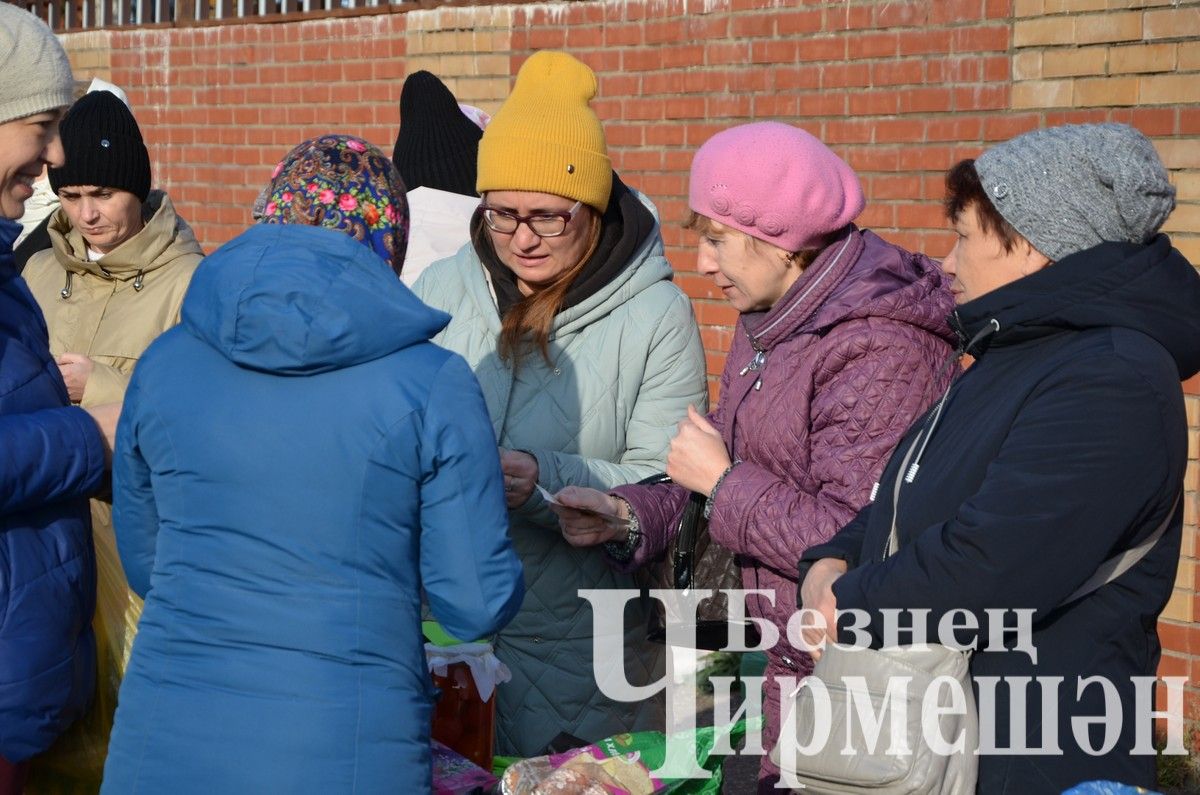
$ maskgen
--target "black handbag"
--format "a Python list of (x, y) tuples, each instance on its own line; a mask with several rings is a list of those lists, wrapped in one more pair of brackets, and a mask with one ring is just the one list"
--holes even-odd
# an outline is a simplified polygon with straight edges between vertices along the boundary
[[(691, 491), (682, 512), (678, 526), (668, 546), (664, 557), (643, 567), (641, 574), (644, 595), (649, 588), (682, 590), (707, 589), (719, 592), (698, 604), (694, 620), (695, 638), (694, 648), (717, 651), (728, 647), (731, 638), (740, 639), (747, 646), (757, 646), (761, 638), (756, 626), (750, 621), (734, 623), (729, 622), (727, 596), (719, 590), (742, 588), (740, 564), (735, 553), (712, 541), (704, 513), (706, 495)], [(666, 612), (661, 602), (656, 600), (648, 622), (647, 639), (660, 644), (666, 641)], [(637, 485), (653, 485), (671, 483), (671, 478), (664, 473), (640, 481)]]

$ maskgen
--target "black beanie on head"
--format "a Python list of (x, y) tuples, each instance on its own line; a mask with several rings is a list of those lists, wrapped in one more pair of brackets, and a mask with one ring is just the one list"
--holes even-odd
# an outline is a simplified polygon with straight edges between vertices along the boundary
[(400, 100), (401, 122), (393, 153), (393, 161), (408, 190), (423, 186), (467, 196), (475, 196), (478, 147), (483, 131), (462, 113), (454, 96), (444, 84), (432, 73), (423, 70), (409, 74), (404, 83)]
[(144, 203), (150, 190), (151, 177), (149, 156), (136, 120), (127, 106), (117, 97), (107, 91), (95, 91), (82, 97), (69, 110), (59, 126), (66, 162), (63, 168), (49, 168), (49, 183), (55, 192), (64, 187), (82, 185), (112, 188), (128, 191)]

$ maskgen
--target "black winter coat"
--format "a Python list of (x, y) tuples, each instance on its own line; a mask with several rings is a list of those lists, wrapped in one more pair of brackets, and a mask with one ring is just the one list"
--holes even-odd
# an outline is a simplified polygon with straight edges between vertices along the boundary
[[(1134, 754), (1134, 676), (1154, 676), (1161, 652), (1155, 622), (1171, 595), (1180, 545), (1183, 506), (1177, 502), (1187, 459), (1187, 426), (1180, 382), (1200, 371), (1200, 276), (1162, 234), (1147, 245), (1104, 243), (961, 306), (954, 319), (964, 345), (977, 359), (949, 389), (940, 422), (933, 423), (933, 408), (901, 441), (883, 473), (875, 500), (827, 544), (808, 550), (800, 567), (825, 556), (848, 560), (852, 569), (833, 586), (839, 608), (868, 611), (874, 645), (881, 644), (883, 609), (929, 608), (928, 633), (935, 640), (938, 621), (955, 608), (972, 611), (981, 626), (971, 668), (978, 689), (979, 677), (1064, 677), (1057, 700), (1059, 754), (986, 755), (981, 758), (978, 792), (993, 795), (1057, 793), (1081, 781), (1107, 779), (1154, 788), (1155, 756)], [(1103, 676), (1114, 684), (1122, 706), (1119, 738), (1112, 750), (1095, 757), (1080, 749), (1072, 733), (1071, 718), (1105, 715), (1104, 691), (1096, 684), (1077, 694), (1081, 678)], [(1037, 661), (1018, 649), (987, 651), (987, 609), (1035, 608), (1032, 637)], [(1107, 560), (1149, 536), (1173, 510), (1167, 533), (1140, 563), (1116, 580), (1075, 601), (1063, 602)], [(1010, 691), (1003, 681), (997, 688), (995, 734), (998, 747), (1042, 746), (1039, 687), (1029, 685), (1026, 737), (1010, 737)], [(899, 552), (884, 561), (893, 512), (893, 491), (901, 459), (920, 434), (930, 435), (913, 480), (903, 483), (898, 502)], [(1101, 749), (1104, 738), (1098, 726), (1090, 731), (1092, 747)]]

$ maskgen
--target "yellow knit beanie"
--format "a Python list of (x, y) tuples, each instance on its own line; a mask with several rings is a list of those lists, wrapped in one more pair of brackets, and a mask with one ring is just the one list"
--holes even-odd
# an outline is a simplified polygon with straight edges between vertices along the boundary
[(521, 66), (511, 94), (487, 126), (479, 145), (477, 189), (480, 194), (492, 190), (536, 191), (578, 200), (602, 212), (606, 209), (611, 189), (612, 169), (601, 124), (588, 103), (596, 94), (598, 80), (590, 68), (572, 56), (559, 51), (538, 51)]

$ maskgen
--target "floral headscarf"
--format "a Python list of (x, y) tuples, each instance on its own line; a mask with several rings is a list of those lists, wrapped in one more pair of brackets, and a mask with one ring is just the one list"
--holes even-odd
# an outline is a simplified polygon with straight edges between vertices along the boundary
[(266, 200), (259, 223), (302, 224), (324, 227), (344, 232), (373, 250), (399, 275), (406, 251), (409, 219), (404, 184), (392, 163), (375, 147), (358, 138), (345, 135), (326, 135), (303, 142), (296, 147), (276, 166), (266, 190)]

